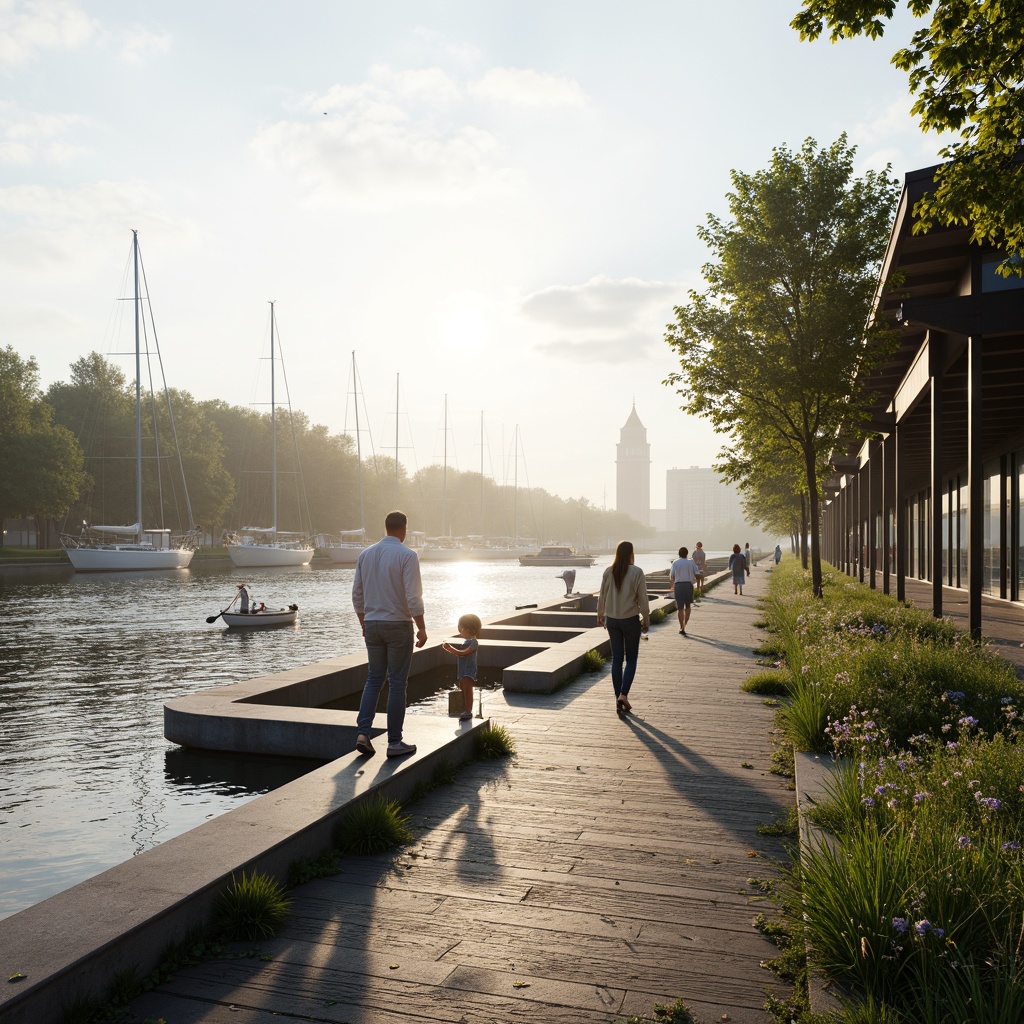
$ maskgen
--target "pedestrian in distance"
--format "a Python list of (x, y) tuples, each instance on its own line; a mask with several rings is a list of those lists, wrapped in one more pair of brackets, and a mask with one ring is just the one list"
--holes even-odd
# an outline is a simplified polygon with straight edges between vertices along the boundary
[(775, 548), (774, 555), (774, 559), (775, 565), (778, 565), (780, 561), (782, 556), (781, 547), (777, 544)]
[(752, 567), (752, 554), (750, 548), (749, 543), (746, 542), (743, 553), (748, 576)]
[(728, 566), (732, 574), (734, 586), (734, 594), (742, 595), (742, 589), (745, 578), (749, 571), (746, 567), (746, 561), (739, 544), (734, 544), (733, 548), (733, 552), (730, 556)]
[(367, 674), (357, 718), (357, 751), (368, 756), (375, 753), (370, 734), (380, 691), (386, 679), (388, 684), (387, 719), (388, 757), (400, 757), (415, 753), (416, 745), (403, 742), (407, 684), (414, 646), (413, 627), (415, 622), (415, 648), (423, 647), (427, 639), (419, 562), (416, 553), (404, 545), (408, 521), (404, 512), (392, 511), (385, 518), (386, 536), (377, 543), (363, 550), (358, 557), (352, 591), (352, 602), (361, 626), (367, 650)]
[(459, 718), (460, 722), (472, 719), (474, 686), (477, 680), (477, 655), (479, 644), (478, 638), (482, 627), (481, 619), (474, 614), (464, 614), (458, 621), (458, 631), (464, 642), (459, 647), (446, 641), (441, 645), (443, 650), (457, 657), (457, 682), (462, 692), (464, 709)]
[(698, 575), (697, 566), (695, 560), (688, 557), (688, 549), (684, 546), (679, 549), (677, 558), (671, 565), (669, 581), (673, 588), (680, 628), (679, 633), (686, 638), (686, 626), (690, 618), (695, 586)]
[(691, 556), (697, 568), (697, 578), (695, 588), (695, 596), (702, 596), (706, 571), (706, 563), (707, 557), (703, 547), (702, 542), (698, 541)]

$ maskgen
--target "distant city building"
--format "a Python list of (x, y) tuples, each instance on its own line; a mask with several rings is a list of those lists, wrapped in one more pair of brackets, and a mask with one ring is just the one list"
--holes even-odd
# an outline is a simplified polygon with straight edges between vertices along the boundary
[(723, 483), (712, 468), (692, 467), (688, 469), (669, 469), (666, 475), (666, 524), (669, 532), (684, 532), (689, 536), (696, 532), (707, 531), (734, 521), (742, 521), (744, 517), (738, 486)]
[(651, 488), (650, 483), (650, 445), (647, 441), (647, 430), (638, 417), (634, 403), (631, 413), (620, 431), (620, 440), (616, 447), (616, 510), (630, 516), (645, 526), (650, 525)]

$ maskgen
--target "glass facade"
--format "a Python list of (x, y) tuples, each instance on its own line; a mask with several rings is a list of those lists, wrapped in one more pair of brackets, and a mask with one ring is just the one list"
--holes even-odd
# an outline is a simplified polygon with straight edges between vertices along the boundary
[(1002, 551), (1000, 541), (1001, 479), (999, 463), (989, 463), (984, 468), (983, 503), (983, 582), (982, 589), (985, 594), (999, 596), (1001, 585), (1001, 559)]

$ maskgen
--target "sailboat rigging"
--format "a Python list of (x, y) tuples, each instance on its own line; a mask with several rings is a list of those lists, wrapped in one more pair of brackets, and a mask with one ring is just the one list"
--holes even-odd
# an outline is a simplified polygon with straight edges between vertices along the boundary
[[(78, 535), (62, 534), (61, 542), (75, 571), (82, 572), (158, 570), (188, 568), (199, 540), (199, 531), (192, 519), (192, 512), (182, 471), (182, 482), (189, 529), (177, 535), (162, 527), (156, 529), (143, 527), (143, 502), (144, 486), (142, 420), (142, 336), (147, 308), (149, 312), (149, 323), (160, 368), (172, 436), (177, 453), (179, 470), (183, 469), (169, 397), (149, 299), (149, 291), (140, 254), (137, 231), (132, 231), (132, 259), (134, 283), (135, 427), (135, 524), (123, 526), (90, 524), (84, 521)], [(161, 520), (163, 512), (159, 442), (155, 407), (153, 413), (153, 433), (156, 452), (156, 481), (158, 489)], [(147, 335), (147, 366), (150, 354)]]
[(359, 502), (359, 528), (340, 531), (340, 539), (325, 538), (321, 545), (333, 564), (355, 565), (365, 545), (365, 512), (363, 470), (363, 464), (361, 452), (361, 434), (359, 418), (359, 401), (361, 390), (356, 365), (354, 349), (352, 355), (352, 375), (355, 417), (355, 424)]
[[(229, 555), (235, 566), (246, 567), (304, 566), (312, 560), (314, 550), (305, 533), (278, 530), (278, 495), (277, 408), (275, 389), (275, 330), (276, 324), (275, 303), (271, 301), (270, 336), (270, 359), (271, 427), (272, 449), (271, 472), (271, 505), (272, 525), (268, 527), (245, 526), (240, 529), (241, 537), (231, 535), (227, 546)], [(299, 471), (301, 481), (301, 465)]]

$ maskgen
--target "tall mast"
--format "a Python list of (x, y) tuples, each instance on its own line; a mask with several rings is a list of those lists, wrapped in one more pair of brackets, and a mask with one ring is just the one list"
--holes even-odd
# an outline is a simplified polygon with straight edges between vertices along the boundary
[(140, 309), (141, 301), (139, 281), (139, 259), (137, 231), (133, 229), (134, 290), (136, 383), (136, 460), (137, 534), (140, 544), (143, 536), (142, 517), (142, 494), (143, 482), (142, 459), (141, 406), (141, 360), (140, 337)]
[(441, 518), (441, 536), (445, 536), (446, 516), (447, 478), (447, 393), (444, 400), (444, 454), (443, 477), (443, 488)]
[(481, 505), (480, 530), (481, 539), (485, 534), (484, 519), (484, 428), (483, 411), (481, 411), (480, 426), (480, 501)]
[(359, 391), (356, 373), (355, 351), (352, 350), (352, 367), (355, 410), (355, 414), (357, 449), (357, 461), (360, 507), (360, 527), (365, 529), (364, 491), (363, 486), (361, 448), (358, 402)]
[(519, 427), (517, 423), (514, 433), (514, 534), (516, 547), (519, 547), (518, 520), (518, 456), (519, 434)]
[(396, 414), (395, 437), (395, 496), (394, 507), (398, 509), (399, 505), (398, 491), (399, 493), (399, 392), (400, 374), (396, 373)]
[(277, 450), (276, 427), (275, 378), (274, 373), (275, 351), (275, 321), (274, 304), (272, 300), (271, 304), (271, 405), (272, 427), (272, 507), (273, 511), (272, 528), (275, 542), (277, 538)]

